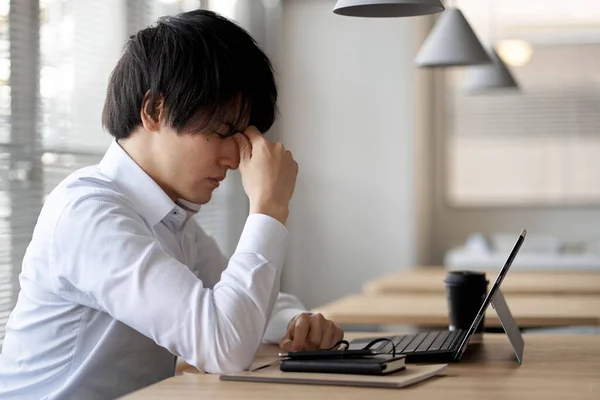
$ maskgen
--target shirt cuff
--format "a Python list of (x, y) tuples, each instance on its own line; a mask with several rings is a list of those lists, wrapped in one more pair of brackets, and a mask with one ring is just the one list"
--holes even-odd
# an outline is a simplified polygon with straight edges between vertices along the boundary
[(289, 324), (293, 318), (302, 313), (307, 313), (307, 310), (290, 308), (286, 308), (281, 310), (272, 316), (263, 337), (263, 343), (269, 343), (278, 344), (282, 337), (286, 334)]
[(239, 241), (235, 253), (252, 253), (259, 254), (279, 269), (282, 267), (284, 261), (289, 239), (287, 228), (281, 223), (275, 219), (265, 214), (250, 214), (247, 219)]

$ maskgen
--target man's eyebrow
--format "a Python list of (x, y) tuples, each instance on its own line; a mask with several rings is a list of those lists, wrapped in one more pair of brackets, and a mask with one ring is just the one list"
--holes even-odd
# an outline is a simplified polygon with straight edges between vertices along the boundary
[[(236, 133), (236, 128), (232, 123), (226, 122), (222, 122), (220, 128), (217, 128), (216, 132), (223, 137), (232, 136)], [(225, 129), (221, 127), (226, 127), (226, 132)]]

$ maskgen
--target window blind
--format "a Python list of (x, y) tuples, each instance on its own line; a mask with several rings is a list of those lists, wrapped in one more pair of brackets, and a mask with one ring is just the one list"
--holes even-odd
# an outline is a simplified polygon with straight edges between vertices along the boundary
[(18, 274), (20, 270), (20, 261), (31, 236), (32, 225), (35, 221), (36, 215), (32, 215), (32, 210), (38, 210), (41, 203), (41, 186), (38, 181), (29, 179), (40, 177), (40, 164), (36, 158), (37, 128), (38, 54), (39, 38), (37, 34), (39, 7), (37, 2), (30, 0), (10, 1), (9, 7), (2, 6), (0, 36), (3, 66), (0, 99), (2, 118), (0, 126), (0, 210), (0, 321), (0, 341), (4, 336), (5, 324), (16, 299), (18, 291)]
[(498, 95), (478, 96), (456, 95), (448, 144), (449, 181), (450, 199), (453, 204), (462, 206), (600, 203), (600, 170), (592, 167), (600, 154), (600, 85), (570, 85), (566, 87), (531, 87), (519, 95)]

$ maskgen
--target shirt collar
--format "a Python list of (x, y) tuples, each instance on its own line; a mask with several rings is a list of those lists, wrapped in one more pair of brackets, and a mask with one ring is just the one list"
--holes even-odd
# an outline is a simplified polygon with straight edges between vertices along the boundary
[(187, 212), (190, 213), (195, 214), (199, 212), (201, 207), (201, 205), (187, 201), (183, 199), (178, 199), (177, 204)]
[[(99, 165), (101, 172), (113, 181), (119, 188), (124, 195), (131, 201), (136, 209), (147, 221), (152, 227), (161, 221), (177, 206), (158, 184), (135, 162), (115, 140), (111, 144)], [(198, 213), (200, 206), (184, 200), (178, 200), (179, 206), (184, 207), (187, 213)]]

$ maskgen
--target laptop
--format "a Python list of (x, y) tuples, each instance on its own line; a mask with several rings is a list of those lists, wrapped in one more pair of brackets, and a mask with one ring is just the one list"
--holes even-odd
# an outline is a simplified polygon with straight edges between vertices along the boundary
[[(522, 230), (504, 265), (476, 315), (469, 329), (463, 329), (421, 332), (407, 335), (388, 337), (391, 342), (386, 341), (379, 342), (370, 348), (383, 353), (391, 353), (393, 349), (392, 341), (395, 345), (395, 353), (404, 354), (408, 363), (451, 362), (459, 362), (490, 304), (496, 311), (502, 326), (508, 337), (511, 344), (518, 363), (522, 363), (524, 343), (520, 330), (510, 312), (500, 288), (504, 278), (508, 272), (526, 236), (526, 230)], [(371, 337), (351, 340), (349, 349), (361, 349), (376, 338)]]

